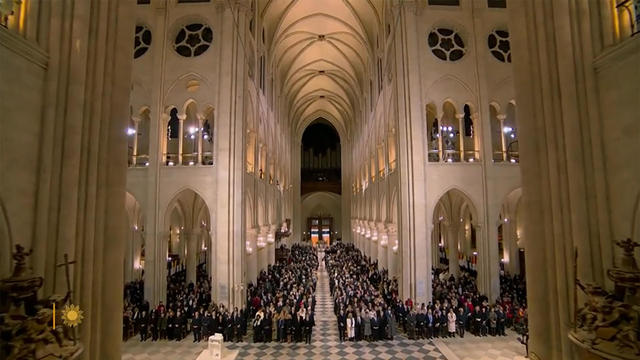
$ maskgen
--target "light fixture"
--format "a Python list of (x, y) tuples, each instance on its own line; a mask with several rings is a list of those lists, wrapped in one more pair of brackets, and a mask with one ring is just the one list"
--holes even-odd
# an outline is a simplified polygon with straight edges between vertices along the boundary
[(476, 252), (475, 250), (473, 253), (474, 256), (477, 256), (478, 254), (477, 250)]
[(513, 157), (512, 159), (510, 159), (511, 164), (512, 163), (516, 163), (516, 161)]
[(470, 158), (469, 161), (469, 162), (473, 162), (476, 160), (474, 158)]
[(447, 162), (452, 163), (453, 161), (450, 157), (447, 161)]
[(134, 225), (134, 230), (138, 230), (138, 226), (136, 225)]
[(507, 218), (505, 218), (504, 221), (506, 223), (510, 220)]
[(169, 161), (168, 164), (168, 166), (173, 166), (176, 164), (172, 161)]
[(508, 126), (504, 126), (506, 127), (503, 127), (503, 132), (506, 134), (508, 134), (512, 132), (513, 130), (514, 129)]
[(145, 162), (145, 166), (149, 166), (149, 162), (147, 162), (149, 161)]
[(127, 132), (126, 130), (127, 135), (132, 135), (136, 134), (136, 130), (132, 128), (127, 128)]
[(195, 164), (195, 162), (194, 161), (190, 161), (189, 164), (191, 166)]
[(450, 125), (448, 128), (448, 131), (452, 131), (453, 129)]
[(209, 137), (209, 135), (205, 133), (203, 136), (203, 137), (206, 141)]
[(190, 126), (188, 130), (190, 134), (195, 134), (198, 130), (197, 128), (192, 126), (191, 128)]
[(451, 137), (454, 137), (454, 135), (455, 134), (451, 133), (450, 132), (449, 137), (453, 138)]

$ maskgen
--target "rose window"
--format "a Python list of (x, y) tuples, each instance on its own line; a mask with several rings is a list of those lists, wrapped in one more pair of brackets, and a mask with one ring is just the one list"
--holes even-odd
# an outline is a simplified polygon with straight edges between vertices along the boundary
[(456, 31), (446, 28), (435, 28), (428, 36), (428, 44), (433, 54), (440, 59), (446, 61), (456, 61), (462, 58), (465, 53), (465, 47), (463, 39)]
[(174, 41), (174, 50), (180, 55), (186, 57), (193, 57), (198, 56), (205, 52), (210, 46), (212, 42), (213, 33), (211, 28), (204, 24), (194, 23), (185, 26), (179, 30)]
[(150, 29), (144, 25), (137, 25), (135, 29), (134, 46), (134, 59), (138, 58), (145, 54), (149, 48), (151, 44), (152, 39), (152, 35)]
[(492, 55), (497, 59), (502, 62), (511, 63), (511, 56), (510, 47), (509, 32), (504, 30), (494, 30), (488, 37), (488, 47)]

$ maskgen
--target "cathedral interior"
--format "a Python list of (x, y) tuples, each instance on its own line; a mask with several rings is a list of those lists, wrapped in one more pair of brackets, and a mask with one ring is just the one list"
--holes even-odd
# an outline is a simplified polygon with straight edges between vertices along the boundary
[[(0, 358), (13, 359), (411, 359), (524, 359), (640, 359), (640, 160), (640, 0), (0, 0)], [(431, 324), (431, 311), (444, 321), (438, 331)], [(211, 349), (220, 332), (220, 350), (215, 356)]]

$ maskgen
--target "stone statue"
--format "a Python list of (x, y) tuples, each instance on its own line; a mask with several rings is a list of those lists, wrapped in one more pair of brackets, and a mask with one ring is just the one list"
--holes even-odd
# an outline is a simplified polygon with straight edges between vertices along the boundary
[(53, 319), (53, 304), (63, 297), (54, 294), (47, 299), (37, 300), (38, 289), (43, 285), (43, 278), (32, 274), (26, 263), (27, 257), (32, 254), (32, 250), (27, 251), (20, 245), (16, 245), (16, 250), (12, 256), (14, 262), (14, 269), (11, 277), (0, 280), (0, 291), (7, 296), (10, 304), (8, 309), (0, 309), (0, 333), (3, 339), (9, 339), (0, 349), (0, 358), (9, 360), (54, 358), (59, 359), (73, 359), (80, 355), (82, 348), (81, 344), (74, 344), (68, 332), (64, 332), (61, 327), (54, 328), (49, 324)]
[(599, 355), (610, 354), (612, 358), (631, 359), (638, 359), (640, 355), (640, 303), (638, 303), (636, 295), (640, 286), (640, 272), (633, 257), (634, 248), (640, 245), (628, 239), (623, 241), (619, 241), (615, 244), (624, 250), (620, 265), (606, 272), (615, 285), (615, 291), (611, 293), (596, 284), (584, 283), (576, 278), (576, 294), (579, 288), (586, 297), (585, 306), (576, 309), (574, 330), (569, 333), (570, 339), (590, 351), (597, 351)]

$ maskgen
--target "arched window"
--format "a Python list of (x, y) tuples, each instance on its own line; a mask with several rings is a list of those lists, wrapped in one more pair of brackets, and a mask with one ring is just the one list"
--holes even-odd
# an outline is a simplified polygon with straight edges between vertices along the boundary
[(479, 158), (479, 154), (477, 141), (476, 130), (473, 118), (471, 112), (471, 107), (467, 104), (465, 104), (463, 110), (464, 112), (462, 120), (463, 134), (462, 134), (464, 154), (464, 161), (471, 162), (476, 162)]
[(204, 120), (201, 129), (201, 137), (202, 148), (201, 150), (202, 158), (201, 165), (213, 165), (213, 156), (214, 134), (214, 109), (210, 106), (205, 113)]
[(395, 131), (392, 129), (388, 136), (388, 146), (389, 168), (389, 172), (393, 172), (395, 169), (397, 165), (396, 160), (396, 148)]
[(182, 165), (194, 165), (198, 163), (198, 148), (200, 133), (200, 120), (197, 111), (196, 103), (191, 102), (186, 109), (186, 117), (184, 121), (183, 128), (182, 153)]
[(499, 113), (498, 109), (493, 103), (490, 107), (491, 140), (492, 142), (492, 158), (494, 162), (501, 162), (505, 161), (506, 155), (503, 149), (503, 132), (502, 128), (503, 118)]
[(149, 150), (150, 128), (150, 110), (147, 108), (141, 112), (137, 122), (137, 135), (136, 158), (135, 162), (136, 166), (149, 166)]
[(255, 169), (255, 156), (256, 136), (255, 131), (249, 131), (247, 138), (246, 147), (246, 171), (249, 173), (253, 173)]
[(137, 129), (136, 131), (137, 126), (136, 121), (131, 117), (128, 122), (128, 126), (126, 130), (127, 136), (127, 142), (128, 162), (128, 166), (135, 166), (135, 152)]
[(640, 32), (640, 3), (636, 0), (615, 0), (613, 12), (616, 35), (622, 40)]
[(440, 135), (439, 126), (439, 122), (437, 118), (437, 108), (435, 104), (431, 103), (426, 106), (427, 138), (428, 136), (428, 162), (440, 162), (440, 156), (439, 151), (440, 147), (439, 143)]
[(460, 135), (458, 126), (459, 126), (456, 116), (456, 110), (454, 106), (451, 102), (445, 102), (443, 105), (443, 114), (440, 127), (440, 132), (442, 151), (442, 159), (447, 162), (460, 162), (460, 153), (459, 149), (460, 141), (459, 137)]
[(178, 161), (180, 138), (181, 127), (180, 120), (178, 116), (178, 112), (176, 108), (172, 108), (169, 114), (169, 117), (167, 125), (167, 137), (166, 142), (165, 157), (166, 165), (171, 166), (177, 165)]
[(507, 107), (507, 111), (503, 126), (503, 131), (505, 142), (506, 160), (512, 163), (516, 163), (519, 161), (519, 157), (518, 140), (516, 122), (516, 111), (514, 103), (509, 103)]

